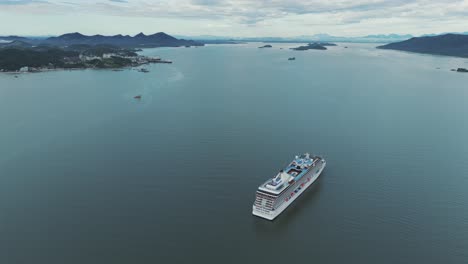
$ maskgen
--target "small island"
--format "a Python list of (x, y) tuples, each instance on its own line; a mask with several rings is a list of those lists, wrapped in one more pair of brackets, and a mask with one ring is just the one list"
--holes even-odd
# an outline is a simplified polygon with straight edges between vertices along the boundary
[(464, 68), (459, 68), (456, 70), (457, 72), (468, 73), (468, 69)]
[(326, 50), (328, 49), (324, 46), (318, 43), (310, 43), (305, 46), (301, 46), (294, 48), (290, 48), (293, 50), (299, 51), (303, 51), (312, 49), (317, 50)]
[(316, 44), (318, 44), (322, 46), (338, 46), (338, 45), (334, 43), (324, 42), (316, 42)]
[(272, 45), (265, 45), (260, 47), (258, 48), (272, 48)]

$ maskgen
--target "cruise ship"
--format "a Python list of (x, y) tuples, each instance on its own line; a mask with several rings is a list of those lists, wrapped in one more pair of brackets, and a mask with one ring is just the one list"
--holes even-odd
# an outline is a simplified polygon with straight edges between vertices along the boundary
[(322, 158), (318, 156), (311, 157), (311, 155), (307, 153), (300, 156), (296, 156), (294, 160), (284, 169), (279, 172), (276, 176), (262, 184), (258, 188), (253, 206), (253, 215), (270, 220), (274, 219), (279, 215), (298, 197), (319, 177), (326, 165), (326, 161)]

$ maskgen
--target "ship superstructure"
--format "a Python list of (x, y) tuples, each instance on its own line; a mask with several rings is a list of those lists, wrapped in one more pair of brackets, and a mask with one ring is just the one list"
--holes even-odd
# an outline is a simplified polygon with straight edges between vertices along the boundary
[(253, 215), (255, 215), (269, 220), (273, 220), (280, 214), (316, 180), (320, 175), (326, 165), (326, 161), (322, 158), (318, 156), (312, 156), (307, 153), (300, 156), (296, 156), (294, 160), (284, 169), (279, 172), (276, 176), (268, 180), (258, 187), (254, 204), (253, 205)]

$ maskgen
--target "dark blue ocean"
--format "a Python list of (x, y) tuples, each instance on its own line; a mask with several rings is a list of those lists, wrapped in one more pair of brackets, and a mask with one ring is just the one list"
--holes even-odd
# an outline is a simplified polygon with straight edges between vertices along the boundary
[[(272, 49), (258, 49), (261, 43), (237, 45), (218, 45), (195, 48), (165, 48), (144, 50), (144, 54), (159, 56), (175, 63), (146, 66), (150, 72), (97, 70), (63, 71), (20, 75), (0, 74), (0, 263), (11, 264), (241, 263), (468, 263), (468, 74), (450, 72), (451, 68), (468, 67), (468, 59), (423, 55), (376, 49), (374, 44), (341, 44), (326, 51), (291, 51), (296, 44), (274, 44)], [(328, 162), (322, 177), (272, 223), (250, 215), (256, 187), (284, 167), (295, 155), (306, 152), (322, 155)], [(141, 94), (142, 100), (132, 99)]]

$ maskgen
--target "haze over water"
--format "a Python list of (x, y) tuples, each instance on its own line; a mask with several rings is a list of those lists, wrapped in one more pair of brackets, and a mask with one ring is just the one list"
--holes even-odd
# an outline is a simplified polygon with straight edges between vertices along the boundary
[[(166, 48), (144, 50), (145, 54), (175, 61), (172, 65), (149, 65), (147, 75), (130, 69), (119, 72), (98, 70), (66, 71), (20, 75), (0, 74), (0, 263), (286, 263), (303, 261), (321, 263), (466, 263), (468, 259), (468, 133), (467, 74), (451, 72), (450, 68), (467, 67), (468, 59), (423, 55), (374, 49), (372, 44), (341, 44), (326, 51), (295, 52), (286, 49), (296, 44), (273, 44), (273, 49), (258, 49), (259, 43), (242, 45), (223, 45), (198, 48)], [(319, 180), (276, 220), (271, 222), (252, 216), (251, 212), (256, 188), (288, 163), (294, 156), (304, 151), (322, 155), (327, 159), (327, 167)], [(141, 102), (132, 98), (141, 93)]]

